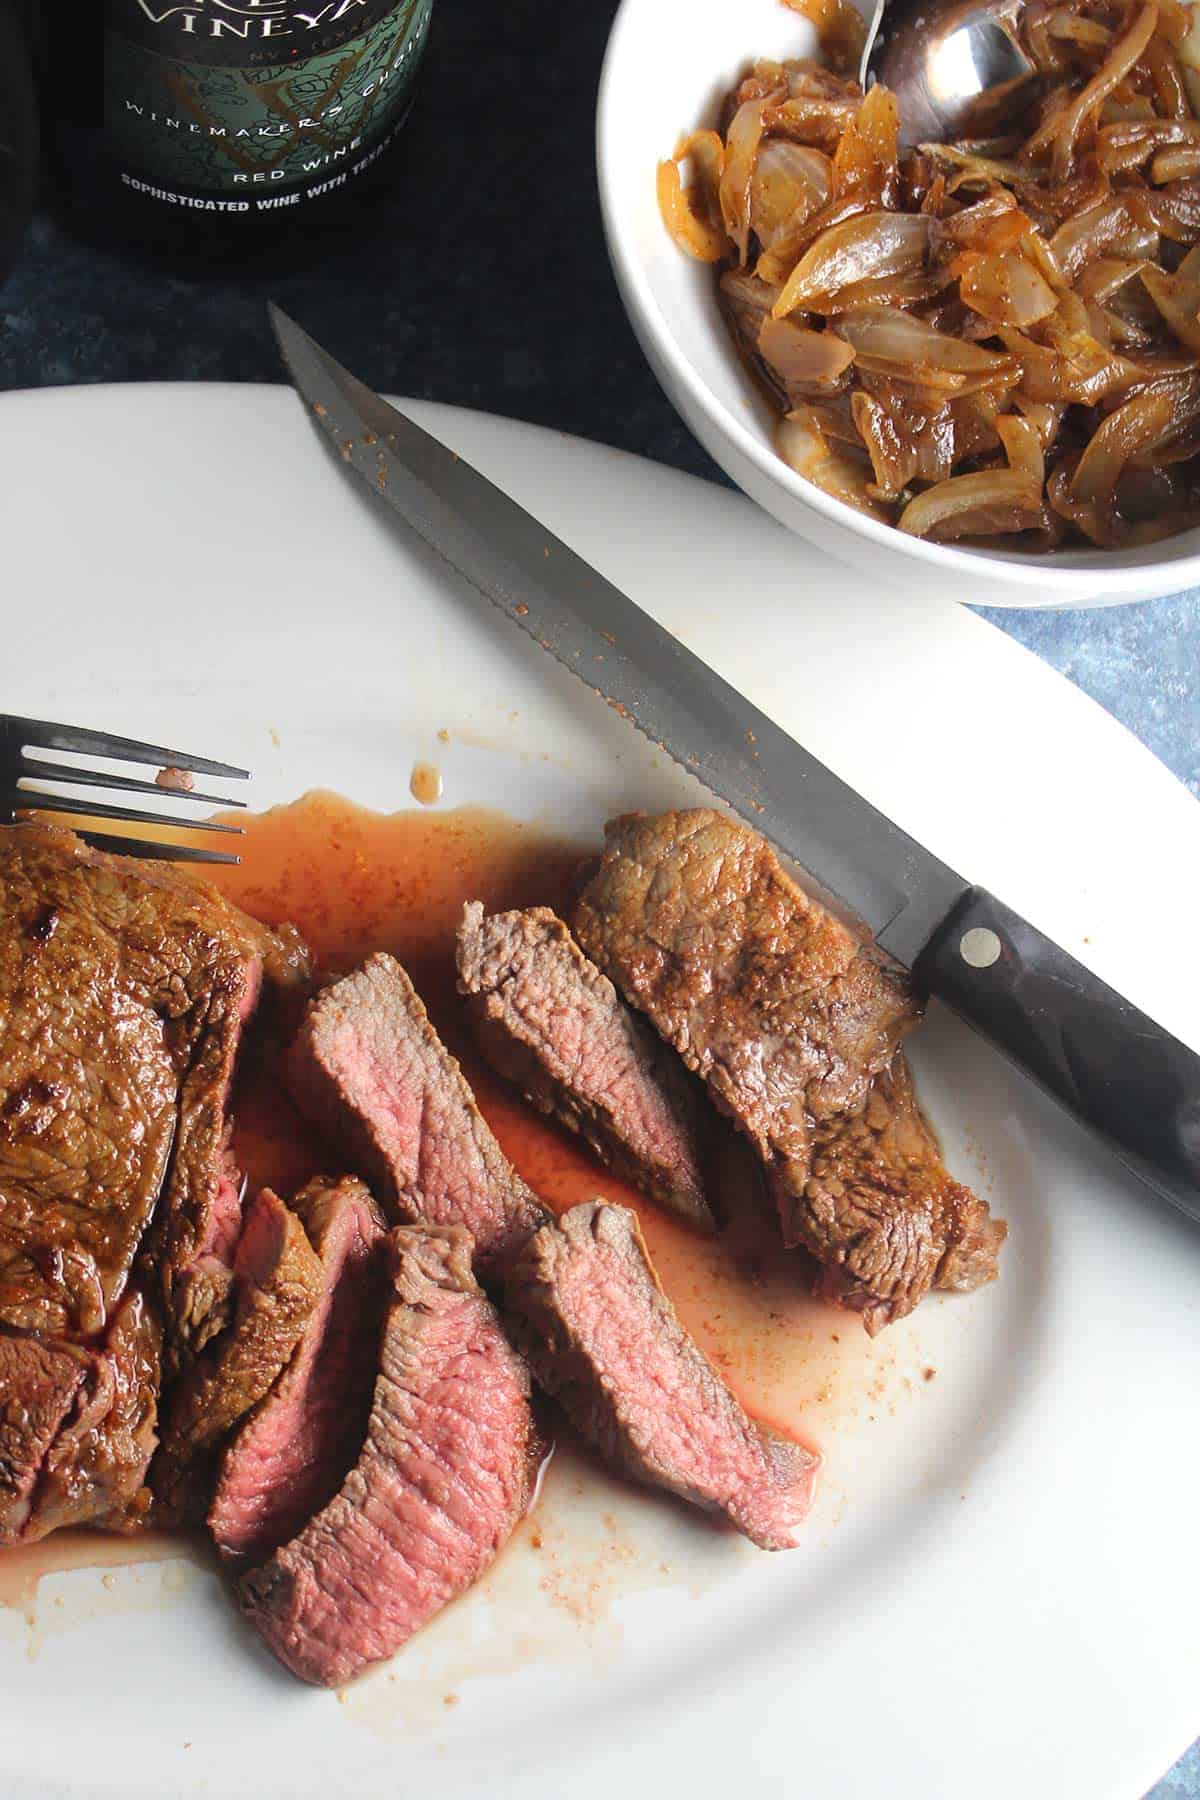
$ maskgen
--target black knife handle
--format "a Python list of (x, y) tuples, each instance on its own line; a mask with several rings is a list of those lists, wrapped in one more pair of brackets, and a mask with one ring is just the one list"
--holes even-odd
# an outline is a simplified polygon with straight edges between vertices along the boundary
[(926, 946), (913, 971), (921, 988), (945, 1001), (1108, 1143), (1143, 1180), (1192, 1217), (1200, 1220), (1200, 1058), (985, 890), (973, 888)]

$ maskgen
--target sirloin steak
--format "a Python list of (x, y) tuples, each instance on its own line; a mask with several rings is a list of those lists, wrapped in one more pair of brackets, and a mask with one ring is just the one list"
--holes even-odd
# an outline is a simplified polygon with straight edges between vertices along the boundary
[(910, 1311), (931, 1287), (969, 1292), (998, 1274), (998, 1252), (1008, 1232), (1005, 1222), (992, 1218), (985, 1203), (948, 1173), (920, 1108), (905, 1053), (899, 1051), (891, 1067), (878, 1075), (855, 1111), (816, 1128), (810, 1172), (801, 1203), (806, 1243), (825, 1259), (820, 1289), (825, 1296), (861, 1313), (870, 1334)]
[(716, 1224), (705, 1192), (704, 1099), (694, 1080), (646, 1024), (625, 1006), (609, 979), (583, 955), (560, 918), (543, 907), (486, 916), (480, 902), (467, 905), (456, 937), (459, 990), (466, 998), (482, 1053), (500, 1074), (516, 1084), (531, 1103), (581, 1136), (602, 1160), (649, 1195), (698, 1228), (711, 1232)]
[(289, 1362), (321, 1297), (322, 1269), (299, 1218), (269, 1189), (261, 1190), (248, 1210), (233, 1265), (237, 1302), (231, 1327), (198, 1356), (171, 1393), (161, 1448), (152, 1471), (152, 1483), (165, 1520), (203, 1516), (211, 1492), (214, 1459), (234, 1426), (264, 1398)]
[(164, 1371), (186, 1367), (228, 1321), (242, 1206), (229, 1152), (226, 1108), (237, 1044), (264, 977), (297, 987), (307, 979), (306, 959), (293, 936), (266, 931), (232, 907), (210, 886), (171, 867), (100, 854), (61, 826), (0, 826), (0, 1544), (31, 1540), (69, 1523), (130, 1531), (147, 1522), (152, 1497), (144, 1479), (158, 1441), (159, 1390)]
[(390, 955), (372, 955), (361, 969), (317, 994), (287, 1058), (288, 1083), (298, 1105), (342, 1148), (376, 1193), (401, 1220), (464, 1227), (472, 1234), (479, 1271), (486, 1276), (503, 1267), (547, 1213), (510, 1164), (483, 1118), (459, 1066), (438, 1037), (405, 971)]
[(791, 1548), (811, 1501), (820, 1460), (794, 1441), (752, 1421), (683, 1328), (652, 1267), (634, 1213), (599, 1201), (578, 1205), (534, 1235), (506, 1280), (505, 1303), (510, 1326), (539, 1383), (559, 1401), (572, 1424), (611, 1462), (635, 1479), (662, 1487), (705, 1510), (722, 1514), (762, 1549)]
[(85, 1374), (85, 1358), (71, 1346), (54, 1347), (31, 1337), (0, 1335), (0, 1549), (16, 1543), (23, 1536), (32, 1512), (34, 1491), (45, 1459), (69, 1413)]
[[(954, 1269), (954, 1285), (975, 1284), (995, 1273), (995, 1252), (1003, 1233), (987, 1227), (987, 1206), (949, 1179), (914, 1105), (900, 1107), (891, 1133), (876, 1133), (875, 1154), (854, 1162), (853, 1196), (844, 1188), (845, 1120), (861, 1122), (875, 1079), (894, 1066), (900, 1042), (920, 1016), (908, 979), (879, 960), (784, 872), (766, 839), (712, 810), (697, 809), (651, 817), (630, 814), (607, 825), (605, 855), (579, 900), (574, 927), (583, 948), (704, 1081), (715, 1101), (751, 1139), (767, 1170), (786, 1245), (805, 1247), (832, 1271), (830, 1291), (841, 1303), (860, 1310), (869, 1331), (913, 1309), (932, 1283)], [(883, 1089), (877, 1099), (886, 1112), (891, 1102)]]
[(202, 1346), (227, 1320), (230, 1260), (240, 1225), (240, 1206), (228, 1159), (225, 1108), (241, 1027), (256, 1003), (265, 964), (285, 982), (305, 973), (294, 945), (248, 920), (207, 885), (169, 867), (100, 854), (60, 827), (31, 824), (0, 828), (0, 1326), (91, 1338), (104, 1331), (127, 1286), (136, 1256), (152, 1246), (172, 1345), (184, 1354)]
[(365, 1438), (377, 1365), (386, 1276), (380, 1251), (386, 1229), (365, 1186), (348, 1177), (335, 1183), (320, 1178), (310, 1183), (293, 1202), (321, 1264), (321, 1295), (289, 1366), (237, 1433), (225, 1454), (208, 1524), (221, 1552), (231, 1563), (261, 1560), (292, 1537), (336, 1495)]
[(85, 1372), (71, 1413), (48, 1451), (41, 1470), (32, 1514), (22, 1536), (30, 1542), (56, 1529), (83, 1524), (114, 1531), (134, 1531), (148, 1522), (153, 1497), (144, 1480), (158, 1442), (157, 1429), (162, 1339), (157, 1309), (136, 1287), (122, 1299), (102, 1350), (78, 1351)]
[(277, 1656), (300, 1678), (334, 1686), (394, 1652), (487, 1568), (531, 1503), (543, 1450), (529, 1405), (529, 1372), (502, 1332), (498, 1317), (471, 1274), (471, 1236), (462, 1230), (401, 1227), (391, 1233), (385, 1244), (392, 1292), (383, 1329), (378, 1376), (363, 1450), (335, 1498), (261, 1567), (243, 1576), (238, 1590), (243, 1610)]

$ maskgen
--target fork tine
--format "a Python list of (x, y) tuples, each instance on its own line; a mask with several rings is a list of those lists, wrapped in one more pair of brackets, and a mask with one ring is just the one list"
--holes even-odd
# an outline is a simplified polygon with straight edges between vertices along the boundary
[(249, 779), (249, 772), (241, 768), (135, 740), (78, 727), (10, 715), (5, 721), (14, 739), (29, 743), (39, 748), (92, 754), (144, 764), (185, 769), (192, 772), (233, 779)]
[(14, 810), (72, 814), (135, 823), (140, 823), (243, 836), (243, 828), (207, 820), (198, 820), (133, 808), (125, 808), (32, 789), (18, 787), (8, 798)]
[(146, 859), (214, 865), (240, 866), (242, 859), (236, 855), (185, 845), (147, 840), (108, 833), (83, 830), (76, 834), (91, 847), (108, 853)]
[(153, 782), (102, 771), (45, 762), (23, 753), (21, 757), (21, 774), (34, 778), (123, 791), (159, 795), (169, 793), (181, 800), (243, 809), (247, 802), (214, 794), (164, 788)]

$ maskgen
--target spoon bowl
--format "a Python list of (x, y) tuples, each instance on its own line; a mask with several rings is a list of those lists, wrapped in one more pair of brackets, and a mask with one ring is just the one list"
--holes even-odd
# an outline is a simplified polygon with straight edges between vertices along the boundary
[(1035, 96), (1038, 78), (1020, 46), (1016, 28), (1017, 0), (876, 0), (860, 65), (860, 81), (864, 89), (877, 81), (892, 91), (898, 104), (901, 146), (906, 148), (930, 141), (987, 138), (995, 133), (1005, 118), (1025, 109)]

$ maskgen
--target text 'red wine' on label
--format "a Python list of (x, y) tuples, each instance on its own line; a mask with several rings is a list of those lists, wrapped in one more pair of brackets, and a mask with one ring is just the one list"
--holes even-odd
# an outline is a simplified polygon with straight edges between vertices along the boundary
[(163, 200), (243, 197), (251, 204), (269, 194), (290, 205), (331, 191), (368, 167), (403, 117), (428, 32), (432, 0), (138, 0), (107, 0), (105, 134), (126, 181)]

